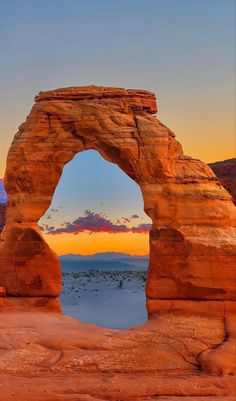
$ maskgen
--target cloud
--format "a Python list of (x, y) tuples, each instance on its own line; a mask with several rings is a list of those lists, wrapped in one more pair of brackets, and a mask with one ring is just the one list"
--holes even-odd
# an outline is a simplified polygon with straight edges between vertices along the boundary
[(46, 224), (41, 225), (39, 226), (41, 231), (47, 232), (51, 232), (50, 231), (55, 229), (55, 227), (54, 226), (50, 226)]
[(83, 216), (78, 217), (77, 219), (72, 222), (65, 222), (64, 227), (56, 228), (50, 227), (47, 225), (43, 225), (43, 231), (47, 233), (47, 234), (56, 235), (67, 233), (71, 233), (76, 235), (83, 232), (96, 233), (125, 233), (129, 232), (136, 233), (148, 233), (151, 228), (151, 224), (141, 224), (138, 226), (133, 227), (129, 227), (124, 224), (115, 224), (104, 214), (100, 213), (96, 213), (86, 209)]
[(4, 179), (0, 179), (0, 202), (2, 203), (6, 203), (7, 201), (7, 195), (4, 187), (3, 180)]
[(123, 222), (126, 223), (130, 223), (130, 218), (124, 217), (122, 217)]
[(135, 214), (134, 214), (130, 217), (133, 219), (138, 219), (139, 217), (139, 215)]
[[(115, 224), (110, 220), (106, 214), (100, 212), (96, 213), (89, 210), (84, 211), (84, 216), (81, 216), (72, 222), (65, 222), (60, 225), (60, 228), (56, 228), (47, 224), (44, 224), (40, 226), (41, 231), (53, 235), (68, 233), (72, 233), (76, 235), (83, 232), (89, 232), (90, 234), (97, 233), (125, 233), (129, 232), (136, 233), (148, 233), (151, 228), (151, 224), (140, 224), (136, 226), (131, 227), (127, 226), (127, 223), (131, 223), (132, 220), (140, 218), (137, 214), (134, 214), (129, 217), (122, 217), (121, 219), (117, 219)], [(7, 195), (3, 183), (3, 179), (0, 179), (0, 203), (7, 203)], [(59, 212), (58, 208), (52, 208), (51, 211), (53, 214)], [(52, 217), (49, 213), (45, 218), (49, 221)], [(59, 208), (63, 208), (60, 205)]]
[(146, 233), (150, 231), (152, 226), (153, 225), (146, 223), (142, 223), (144, 224), (141, 224), (136, 227), (132, 227), (131, 230), (134, 233)]
[(140, 217), (139, 215), (135, 214), (132, 215), (128, 217), (122, 217), (121, 220), (117, 220), (117, 223), (121, 221), (124, 223), (131, 223), (131, 221), (135, 219), (139, 219)]
[(79, 217), (71, 223), (67, 222), (63, 228), (58, 228), (54, 230), (48, 230), (50, 234), (56, 234), (69, 233), (78, 234), (82, 232), (87, 231), (94, 233), (105, 232), (113, 233), (124, 232), (129, 232), (128, 228), (124, 225), (118, 225), (113, 223), (102, 214), (95, 213), (91, 211), (87, 210), (84, 212), (84, 216)]

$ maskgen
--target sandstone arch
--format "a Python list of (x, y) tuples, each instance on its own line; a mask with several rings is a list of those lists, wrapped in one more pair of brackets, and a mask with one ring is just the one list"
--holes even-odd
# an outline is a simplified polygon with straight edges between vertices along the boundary
[(0, 285), (5, 287), (9, 295), (26, 296), (58, 296), (61, 288), (61, 274), (58, 259), (42, 238), (37, 222), (49, 206), (64, 165), (72, 159), (75, 153), (88, 149), (95, 149), (106, 159), (116, 164), (140, 185), (143, 196), (145, 211), (152, 218), (153, 226), (150, 235), (150, 264), (146, 292), (151, 313), (156, 308), (155, 299), (181, 299), (236, 300), (236, 285), (235, 258), (236, 252), (235, 209), (231, 197), (221, 185), (209, 167), (202, 162), (183, 155), (182, 147), (176, 139), (174, 134), (155, 117), (157, 110), (154, 94), (146, 91), (130, 90), (92, 86), (60, 89), (40, 93), (35, 99), (35, 103), (25, 123), (20, 126), (9, 151), (5, 179), (5, 185), (8, 195), (7, 220), (1, 236), (0, 259)]

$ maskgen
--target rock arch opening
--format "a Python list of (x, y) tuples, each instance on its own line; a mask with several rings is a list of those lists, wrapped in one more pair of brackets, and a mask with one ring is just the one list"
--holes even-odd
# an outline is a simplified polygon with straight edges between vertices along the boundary
[(65, 164), (70, 161), (77, 152), (90, 149), (96, 150), (107, 160), (116, 164), (140, 186), (144, 202), (144, 208), (154, 224), (150, 234), (150, 261), (146, 292), (150, 314), (158, 309), (160, 301), (168, 299), (186, 300), (234, 300), (236, 296), (235, 283), (236, 278), (235, 265), (235, 207), (229, 194), (220, 184), (210, 168), (203, 162), (184, 156), (181, 146), (171, 131), (155, 117), (157, 110), (155, 96), (151, 92), (92, 86), (61, 89), (40, 93), (36, 98), (31, 112), (16, 134), (8, 154), (5, 184), (8, 195), (7, 220), (1, 236), (0, 259), (0, 284), (6, 288), (8, 295), (27, 296), (57, 296), (61, 290), (61, 274), (57, 256), (50, 248), (41, 235), (37, 222), (48, 208)]
[(151, 221), (144, 212), (142, 195), (139, 186), (115, 165), (106, 161), (93, 149), (76, 154), (72, 160), (64, 166), (63, 172), (52, 199), (51, 205), (39, 221), (40, 229), (45, 240), (59, 257), (62, 270), (62, 291), (60, 297), (63, 312), (85, 322), (111, 328), (127, 328), (143, 323), (147, 318), (145, 294), (145, 286), (148, 266), (149, 244), (149, 232), (151, 228)]

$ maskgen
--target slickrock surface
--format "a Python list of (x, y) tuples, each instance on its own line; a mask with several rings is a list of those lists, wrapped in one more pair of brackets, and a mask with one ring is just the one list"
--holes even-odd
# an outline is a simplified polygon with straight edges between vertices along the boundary
[(227, 190), (231, 195), (233, 198), (234, 203), (236, 206), (236, 158), (231, 158), (233, 159), (228, 159), (223, 161), (219, 161), (214, 163), (210, 163), (209, 165), (222, 184)]
[[(21, 312), (14, 309), (20, 302), (19, 298), (13, 309), (5, 304), (1, 314), (1, 334), (0, 369), (7, 379), (2, 378), (0, 390), (7, 394), (4, 400), (15, 399), (8, 392), (16, 392), (19, 401), (40, 399), (51, 400), (139, 400), (150, 399), (197, 400), (233, 400), (236, 368), (236, 334), (235, 330), (236, 314), (236, 209), (231, 197), (221, 184), (209, 166), (200, 161), (184, 155), (181, 146), (173, 133), (154, 116), (157, 110), (154, 96), (151, 92), (91, 86), (60, 89), (39, 94), (26, 122), (21, 125), (9, 150), (5, 180), (8, 202), (6, 224), (1, 234), (0, 259), (0, 283), (10, 296), (57, 296), (61, 289), (61, 273), (58, 258), (44, 240), (36, 223), (48, 208), (65, 164), (78, 152), (88, 149), (95, 149), (107, 160), (115, 163), (141, 186), (145, 210), (153, 222), (150, 238), (150, 260), (146, 291), (149, 320), (145, 325), (126, 331), (113, 331), (87, 325), (57, 314), (25, 313), (25, 305), (21, 303)], [(16, 376), (14, 388), (9, 387), (9, 379)]]
[[(60, 315), (60, 306), (56, 299), (38, 298), (19, 299), (8, 298), (0, 300), (0, 342), (1, 346), (0, 357), (0, 369), (1, 399), (5, 401), (11, 400), (24, 401), (80, 401), (94, 401), (111, 400), (115, 401), (162, 400), (178, 401), (182, 400), (207, 401), (234, 401), (236, 394), (236, 377), (231, 375), (221, 375), (218, 370), (212, 375), (201, 370), (201, 362), (206, 354), (215, 350), (221, 350), (219, 345), (223, 342), (227, 343), (225, 325), (231, 313), (232, 303), (228, 301), (215, 303), (211, 301), (200, 303), (196, 301), (159, 301), (158, 308), (159, 314), (141, 326), (124, 331), (104, 329), (77, 321), (71, 318)], [(228, 360), (228, 368), (227, 373), (231, 373), (230, 356)], [(225, 324), (222, 318), (223, 308), (225, 312)], [(213, 311), (209, 320), (209, 309)]]

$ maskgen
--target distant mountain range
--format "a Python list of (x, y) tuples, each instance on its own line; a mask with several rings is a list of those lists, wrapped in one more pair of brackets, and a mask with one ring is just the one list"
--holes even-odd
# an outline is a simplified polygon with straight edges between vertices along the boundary
[(148, 255), (143, 256), (133, 255), (125, 253), (111, 252), (106, 252), (102, 253), (97, 253), (90, 255), (70, 254), (68, 254), (60, 256), (60, 259), (63, 260), (106, 260), (112, 261), (110, 260), (125, 259), (142, 259), (148, 258)]
[(107, 252), (103, 253), (98, 253), (91, 255), (85, 255), (69, 254), (60, 256), (60, 260), (63, 272), (82, 271), (87, 271), (91, 269), (104, 270), (122, 271), (133, 270), (146, 270), (148, 266), (149, 259), (147, 255), (145, 256), (140, 256), (132, 255), (124, 253), (112, 252)]

